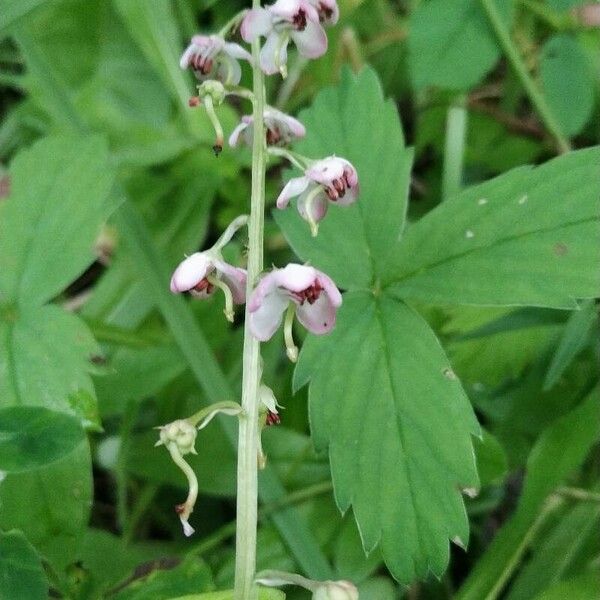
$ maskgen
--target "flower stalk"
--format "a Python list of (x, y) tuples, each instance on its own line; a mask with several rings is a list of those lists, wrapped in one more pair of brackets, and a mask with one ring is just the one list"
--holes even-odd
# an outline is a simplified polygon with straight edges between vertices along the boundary
[[(256, 600), (257, 590), (254, 582), (256, 563), (258, 470), (257, 458), (259, 447), (259, 393), (261, 366), (260, 361), (260, 342), (252, 334), (249, 327), (250, 321), (247, 304), (244, 334), (242, 390), (242, 406), (244, 413), (240, 418), (238, 445), (235, 589), (234, 600)], [(260, 67), (260, 42), (257, 36), (252, 42), (253, 70), (253, 92), (254, 96), (253, 113), (254, 131), (252, 161), (251, 207), (248, 231), (247, 297), (249, 296), (257, 282), (263, 266), (264, 209), (265, 199), (265, 173), (267, 157), (264, 124), (265, 93), (263, 72)], [(253, 0), (253, 8), (260, 9), (260, 0)]]

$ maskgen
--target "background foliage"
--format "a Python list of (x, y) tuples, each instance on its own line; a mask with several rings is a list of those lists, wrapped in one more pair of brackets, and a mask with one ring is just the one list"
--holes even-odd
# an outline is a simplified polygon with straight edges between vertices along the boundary
[[(600, 517), (598, 343), (600, 150), (599, 63), (600, 30), (583, 26), (576, 18), (577, 0), (494, 0), (499, 18), (561, 132), (576, 150), (558, 157), (555, 140), (511, 64), (483, 0), (344, 0), (327, 56), (308, 65), (292, 57), (289, 81), (269, 80), (270, 103), (300, 116), (309, 133), (296, 150), (314, 157), (336, 153), (354, 162), (361, 180), (361, 201), (347, 209), (331, 210), (314, 241), (294, 210), (273, 213), (274, 200), (289, 171), (275, 160), (269, 165), (266, 264), (300, 259), (326, 271), (346, 293), (334, 334), (306, 338), (296, 370), (287, 362), (279, 335), (263, 347), (264, 375), (284, 407), (281, 426), (269, 428), (262, 438), (270, 463), (260, 476), (259, 566), (301, 572), (316, 579), (347, 578), (359, 584), (362, 599), (600, 598)], [(192, 302), (168, 293), (169, 274), (184, 254), (211, 244), (231, 218), (249, 209), (249, 151), (211, 154), (213, 132), (203, 111), (188, 109), (193, 79), (178, 68), (178, 55), (192, 33), (216, 29), (246, 5), (236, 0), (112, 0), (0, 0), (0, 561), (0, 598), (36, 600), (51, 594), (66, 598), (167, 599), (232, 587), (236, 424), (219, 419), (200, 433), (194, 465), (202, 493), (192, 520), (197, 536), (184, 540), (172, 508), (185, 494), (183, 477), (155, 444), (154, 426), (194, 413), (201, 405), (238, 396), (241, 372), (241, 318), (231, 328), (222, 317), (220, 301)], [(233, 103), (218, 109), (227, 132), (249, 107)], [(229, 258), (244, 261), (243, 239)]]

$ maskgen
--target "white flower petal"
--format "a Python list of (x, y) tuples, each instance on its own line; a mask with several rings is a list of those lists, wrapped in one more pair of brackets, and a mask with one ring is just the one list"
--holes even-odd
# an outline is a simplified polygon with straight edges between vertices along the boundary
[(317, 300), (311, 304), (307, 301), (297, 307), (296, 311), (296, 315), (301, 324), (308, 330), (315, 334), (320, 335), (329, 333), (335, 325), (336, 315), (336, 309), (326, 293), (322, 292)]
[(242, 122), (236, 126), (236, 127), (232, 132), (229, 138), (229, 145), (232, 147), (237, 147), (239, 140), (240, 135), (249, 127), (248, 123)]
[(304, 192), (311, 181), (305, 176), (291, 178), (284, 187), (277, 199), (276, 204), (277, 208), (284, 209), (289, 203), (290, 199)]
[(212, 271), (214, 267), (210, 258), (204, 253), (196, 252), (180, 263), (174, 272), (170, 284), (170, 288), (173, 293), (185, 292), (195, 287), (206, 275)]
[(240, 29), (241, 36), (245, 41), (250, 43), (259, 36), (265, 36), (272, 28), (272, 17), (269, 11), (263, 8), (256, 8), (249, 11), (243, 19)]
[(278, 290), (274, 289), (261, 300), (254, 311), (250, 313), (250, 329), (253, 335), (260, 341), (268, 341), (279, 327), (282, 321), (283, 315), (289, 303), (289, 299), (282, 293)]
[(313, 59), (322, 56), (326, 52), (328, 44), (326, 33), (320, 24), (311, 20), (307, 20), (306, 26), (303, 31), (297, 31), (293, 30), (290, 34), (297, 47), (300, 54), (307, 58)]
[(230, 56), (235, 59), (239, 59), (249, 61), (247, 62), (252, 63), (252, 55), (248, 51), (238, 44), (234, 43), (226, 42), (224, 45), (224, 52)]

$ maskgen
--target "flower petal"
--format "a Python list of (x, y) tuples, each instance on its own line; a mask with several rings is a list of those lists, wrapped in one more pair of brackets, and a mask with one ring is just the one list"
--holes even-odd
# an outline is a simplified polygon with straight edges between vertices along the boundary
[[(267, 74), (270, 75), (278, 73), (281, 66), (287, 64), (287, 47), (288, 41), (282, 44), (281, 41), (281, 35), (277, 32), (274, 29), (268, 36), (259, 56), (261, 69)], [(279, 63), (277, 62), (276, 55), (279, 49)]]
[(306, 176), (312, 180), (326, 186), (330, 186), (333, 181), (343, 176), (347, 160), (333, 156), (314, 162), (306, 171)]
[(297, 196), (305, 191), (311, 181), (305, 176), (291, 178), (284, 187), (277, 199), (276, 204), (277, 208), (282, 209), (288, 205), (291, 198)]
[(217, 270), (221, 275), (221, 279), (228, 285), (232, 293), (233, 299), (236, 304), (244, 304), (246, 300), (246, 287), (247, 273), (244, 269), (232, 266), (224, 261), (219, 260), (215, 260), (215, 266)]
[(313, 285), (317, 279), (318, 271), (313, 267), (294, 263), (290, 263), (286, 267), (272, 271), (275, 275), (275, 280), (278, 287), (282, 287), (291, 292), (299, 292), (305, 290)]
[[(290, 301), (288, 297), (274, 286), (275, 281), (272, 279), (264, 281), (276, 272), (272, 272), (264, 277), (255, 289), (248, 302), (248, 308), (250, 312), (250, 319), (249, 326), (252, 333), (259, 341), (266, 341), (271, 338), (280, 325), (285, 311)], [(261, 290), (261, 284), (263, 284), (263, 290)]]
[(196, 252), (180, 263), (174, 272), (170, 284), (170, 288), (173, 293), (178, 293), (190, 290), (195, 286), (209, 273), (214, 269), (213, 265), (211, 260), (204, 253)]
[(306, 302), (296, 307), (296, 315), (299, 321), (306, 329), (315, 334), (320, 335), (329, 333), (335, 325), (336, 315), (336, 309), (328, 295), (322, 292), (318, 299), (312, 304)]
[(353, 187), (347, 188), (343, 196), (339, 196), (335, 202), (335, 204), (342, 206), (350, 205), (356, 201), (358, 197), (359, 193), (359, 187), (358, 183)]
[(224, 43), (224, 52), (233, 58), (245, 60), (252, 64), (252, 55), (248, 51), (238, 44), (229, 42)]
[(241, 123), (237, 125), (235, 129), (232, 132), (229, 138), (229, 145), (232, 147), (237, 147), (239, 140), (240, 136), (244, 130), (248, 128), (248, 123), (242, 121)]
[(250, 43), (259, 36), (265, 36), (272, 28), (272, 18), (270, 12), (263, 8), (256, 8), (249, 11), (243, 19), (240, 29), (241, 36), (245, 41)]
[(327, 36), (322, 26), (317, 22), (311, 20), (307, 20), (306, 28), (302, 31), (291, 30), (290, 34), (297, 47), (300, 54), (307, 58), (317, 58), (325, 54), (328, 44)]
[(326, 194), (323, 192), (312, 198), (310, 206), (307, 206), (306, 201), (311, 192), (304, 192), (298, 200), (297, 207), (298, 211), (303, 219), (310, 222), (311, 220), (317, 223), (325, 217), (328, 209), (328, 200)]
[(213, 77), (225, 84), (234, 86), (239, 84), (242, 74), (241, 66), (237, 60), (225, 54), (220, 54), (217, 61), (215, 61), (217, 66), (216, 71), (216, 77)]

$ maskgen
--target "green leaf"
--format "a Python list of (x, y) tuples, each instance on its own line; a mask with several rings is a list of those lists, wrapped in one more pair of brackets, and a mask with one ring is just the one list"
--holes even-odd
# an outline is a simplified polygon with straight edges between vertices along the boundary
[(89, 374), (91, 367), (90, 358), (98, 352), (98, 347), (84, 323), (78, 318), (53, 305), (48, 305), (40, 308), (26, 306), (9, 320), (0, 320), (0, 406), (23, 405), (43, 406), (57, 410), (78, 414), (84, 423), (90, 421), (89, 407), (68, 398), (80, 391), (87, 391), (95, 399), (92, 381)]
[(0, 485), (0, 528), (5, 529), (17, 528), (22, 530), (40, 553), (54, 564), (56, 568), (61, 568), (74, 560), (89, 517), (92, 499), (91, 459), (87, 441), (83, 441), (73, 452), (59, 460), (42, 468), (21, 473), (8, 473)]
[(548, 495), (575, 469), (583, 462), (589, 451), (600, 435), (600, 412), (597, 407), (600, 397), (600, 388), (596, 387), (578, 407), (546, 429), (537, 441), (528, 458), (525, 482), (517, 510), (496, 536), (470, 574), (456, 596), (457, 600), (478, 600), (499, 594), (519, 563), (528, 547), (547, 517), (556, 508), (557, 502), (547, 502)]
[(329, 449), (336, 501), (342, 512), (352, 506), (366, 552), (379, 544), (386, 563), (396, 578), (407, 583), (431, 571), (438, 576), (445, 570), (449, 557), (449, 538), (462, 545), (468, 542), (468, 524), (460, 489), (478, 487), (471, 435), (478, 435), (480, 430), (469, 403), (438, 341), (426, 323), (406, 305), (384, 295), (377, 298), (365, 292), (347, 292), (335, 329), (329, 337), (309, 337), (301, 352), (296, 387), (310, 377), (309, 403), (313, 438), (318, 449)]
[[(476, 85), (495, 64), (499, 58), (500, 52), (493, 33), (477, 0), (430, 0), (420, 3), (410, 17), (409, 54), (409, 66), (414, 86), (418, 88), (434, 86), (455, 90), (466, 90)], [(506, 0), (497, 0), (497, 4), (505, 19), (509, 22), (510, 2)]]
[(600, 233), (597, 200), (600, 193), (600, 179), (596, 176), (600, 157), (600, 146), (561, 156), (537, 168), (521, 167), (495, 179), (468, 189), (440, 205), (407, 231), (398, 249), (396, 273), (391, 279), (390, 293), (434, 303), (496, 305), (531, 305), (574, 309), (577, 299), (600, 296), (600, 278), (596, 275), (600, 255)]
[(105, 143), (98, 137), (74, 138), (58, 137), (44, 139), (18, 154), (10, 166), (11, 186), (10, 197), (0, 204), (0, 255), (3, 267), (0, 273), (0, 297), (3, 303), (13, 302), (22, 305), (41, 305), (59, 293), (93, 262), (93, 244), (107, 213), (107, 199), (113, 179), (112, 171), (108, 164), (108, 153)]
[(542, 50), (540, 65), (540, 73), (543, 92), (550, 107), (557, 118), (564, 133), (571, 136), (579, 134), (592, 115), (594, 104), (596, 82), (584, 51), (574, 37), (568, 34), (560, 34), (553, 36), (546, 41)]
[(0, 409), (0, 470), (7, 472), (18, 472), (31, 470), (53, 462), (70, 453), (84, 440), (85, 436), (79, 420), (66, 414), (53, 411), (42, 407), (16, 406), (8, 408)]
[(334, 154), (348, 159), (357, 168), (360, 184), (360, 197), (354, 205), (346, 207), (331, 206), (325, 219), (321, 222), (318, 236), (312, 239), (307, 223), (301, 219), (294, 205), (283, 211), (276, 211), (275, 218), (298, 256), (328, 273), (340, 287), (353, 289), (371, 286), (374, 280), (383, 276), (390, 260), (390, 243), (399, 238), (403, 227), (406, 210), (413, 151), (405, 148), (403, 134), (396, 107), (392, 101), (384, 99), (381, 86), (373, 70), (365, 68), (356, 76), (346, 69), (339, 87), (325, 89), (318, 94), (311, 108), (302, 112), (299, 116), (308, 131), (306, 139), (297, 144), (298, 151), (312, 158), (321, 158)]
[(27, 540), (21, 531), (10, 531), (8, 532), (0, 532), (0, 597), (9, 600), (45, 600), (48, 596), (48, 587), (41, 561), (35, 550)]
[(594, 569), (589, 572), (558, 583), (544, 591), (534, 598), (537, 600), (564, 600), (567, 598), (570, 600), (589, 600), (600, 597), (600, 571)]
[(203, 560), (195, 556), (189, 556), (182, 563), (171, 569), (155, 569), (148, 576), (136, 580), (114, 596), (115, 600), (140, 600), (170, 598), (174, 594), (183, 594), (214, 589), (211, 572)]
[(46, 0), (0, 0), (0, 31), (4, 30), (14, 24), (34, 10), (39, 6), (48, 1)]
[(483, 430), (481, 439), (475, 439), (474, 444), (477, 468), (481, 483), (481, 487), (496, 482), (500, 479), (505, 476), (508, 470), (508, 462), (506, 453), (498, 440), (491, 434), (487, 431)]
[(544, 381), (544, 390), (548, 390), (555, 385), (576, 356), (586, 345), (589, 340), (589, 335), (592, 328), (597, 322), (598, 316), (596, 306), (594, 301), (588, 301), (582, 306), (580, 310), (573, 312), (568, 321), (556, 350), (553, 356)]

